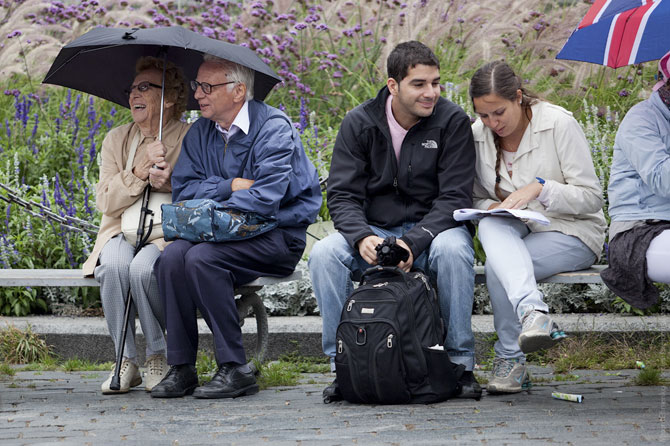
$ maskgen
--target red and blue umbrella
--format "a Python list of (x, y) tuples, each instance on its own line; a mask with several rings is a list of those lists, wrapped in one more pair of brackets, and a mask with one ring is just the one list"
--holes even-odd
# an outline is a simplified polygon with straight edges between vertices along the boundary
[(670, 48), (670, 0), (595, 0), (592, 6), (564, 45), (556, 58), (589, 62), (616, 68), (661, 58)]

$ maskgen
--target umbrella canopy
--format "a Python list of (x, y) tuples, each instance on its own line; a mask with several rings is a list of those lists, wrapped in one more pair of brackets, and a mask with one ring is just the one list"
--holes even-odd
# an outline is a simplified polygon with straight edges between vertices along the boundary
[[(263, 100), (277, 82), (282, 81), (267, 64), (266, 64), (249, 48), (208, 38), (178, 26), (146, 29), (96, 28), (86, 33), (62, 48), (51, 67), (43, 82), (75, 89), (106, 99), (125, 107), (129, 107), (127, 96), (124, 92), (131, 84), (135, 76), (135, 63), (141, 56), (152, 56), (167, 59), (182, 68), (186, 81), (195, 79), (204, 54), (210, 54), (250, 68), (255, 71), (254, 88), (254, 99)], [(200, 108), (191, 94), (186, 108), (191, 110)]]
[(668, 28), (670, 24), (670, 0), (596, 0), (556, 57), (556, 58), (582, 61), (605, 65), (614, 68), (661, 58), (670, 47)]

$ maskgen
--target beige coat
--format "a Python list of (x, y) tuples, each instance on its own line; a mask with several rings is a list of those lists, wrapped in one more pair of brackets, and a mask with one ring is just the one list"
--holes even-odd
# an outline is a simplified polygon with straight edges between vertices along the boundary
[[(96, 186), (96, 207), (103, 215), (93, 251), (83, 266), (83, 276), (93, 275), (101, 251), (105, 244), (114, 236), (121, 233), (121, 216), (124, 210), (133, 204), (136, 200), (141, 199), (144, 188), (148, 185), (148, 181), (142, 181), (129, 170), (125, 168), (129, 154), (130, 144), (139, 128), (136, 124), (130, 123), (112, 129), (106, 136), (102, 145), (100, 173), (100, 179)], [(167, 151), (166, 161), (174, 168), (180, 151), (182, 141), (190, 125), (174, 119), (163, 127), (163, 143)], [(147, 145), (157, 139), (152, 137), (142, 137), (133, 160), (134, 167)], [(169, 243), (160, 238), (151, 242), (161, 250)], [(167, 185), (162, 189), (152, 191), (171, 192), (171, 187)]]
[[(536, 200), (529, 202), (526, 209), (537, 211), (549, 218), (551, 225), (545, 226), (529, 221), (528, 226), (532, 232), (556, 231), (579, 238), (599, 257), (601, 253), (605, 237), (606, 223), (602, 209), (603, 204), (602, 189), (594, 168), (589, 146), (581, 127), (568, 111), (560, 107), (540, 100), (532, 106), (532, 118), (522, 138), (513, 163), (511, 178), (502, 162), (500, 188), (505, 196), (529, 184), (537, 181), (535, 177), (542, 177), (550, 186), (547, 207)], [(491, 204), (499, 201), (494, 192), (496, 152), (492, 132), (478, 119), (473, 125), (473, 131), (477, 158), (474, 191), (474, 207), (487, 210)]]

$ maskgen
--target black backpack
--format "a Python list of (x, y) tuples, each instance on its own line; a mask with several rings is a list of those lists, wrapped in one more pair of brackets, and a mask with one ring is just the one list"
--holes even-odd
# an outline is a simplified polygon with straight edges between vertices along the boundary
[(356, 403), (400, 404), (407, 403), (431, 403), (446, 400), (459, 390), (458, 380), (465, 369), (451, 362), (446, 351), (429, 347), (443, 344), (444, 329), (436, 293), (427, 276), (418, 270), (407, 273), (396, 267), (377, 267), (369, 268), (363, 275), (359, 286), (345, 302), (336, 334), (336, 374), (339, 388), (345, 400)]

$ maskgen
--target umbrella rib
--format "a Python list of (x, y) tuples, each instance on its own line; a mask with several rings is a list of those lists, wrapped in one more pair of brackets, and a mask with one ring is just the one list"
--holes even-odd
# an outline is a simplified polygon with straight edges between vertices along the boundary
[(45, 78), (45, 82), (51, 77), (58, 73), (61, 69), (65, 67), (75, 58), (80, 55), (84, 53), (101, 50), (122, 46), (124, 46), (120, 44), (113, 45), (109, 45), (104, 47), (100, 47), (88, 49), (80, 50), (74, 54), (58, 67), (57, 67), (53, 73), (52, 72), (46, 80)]

